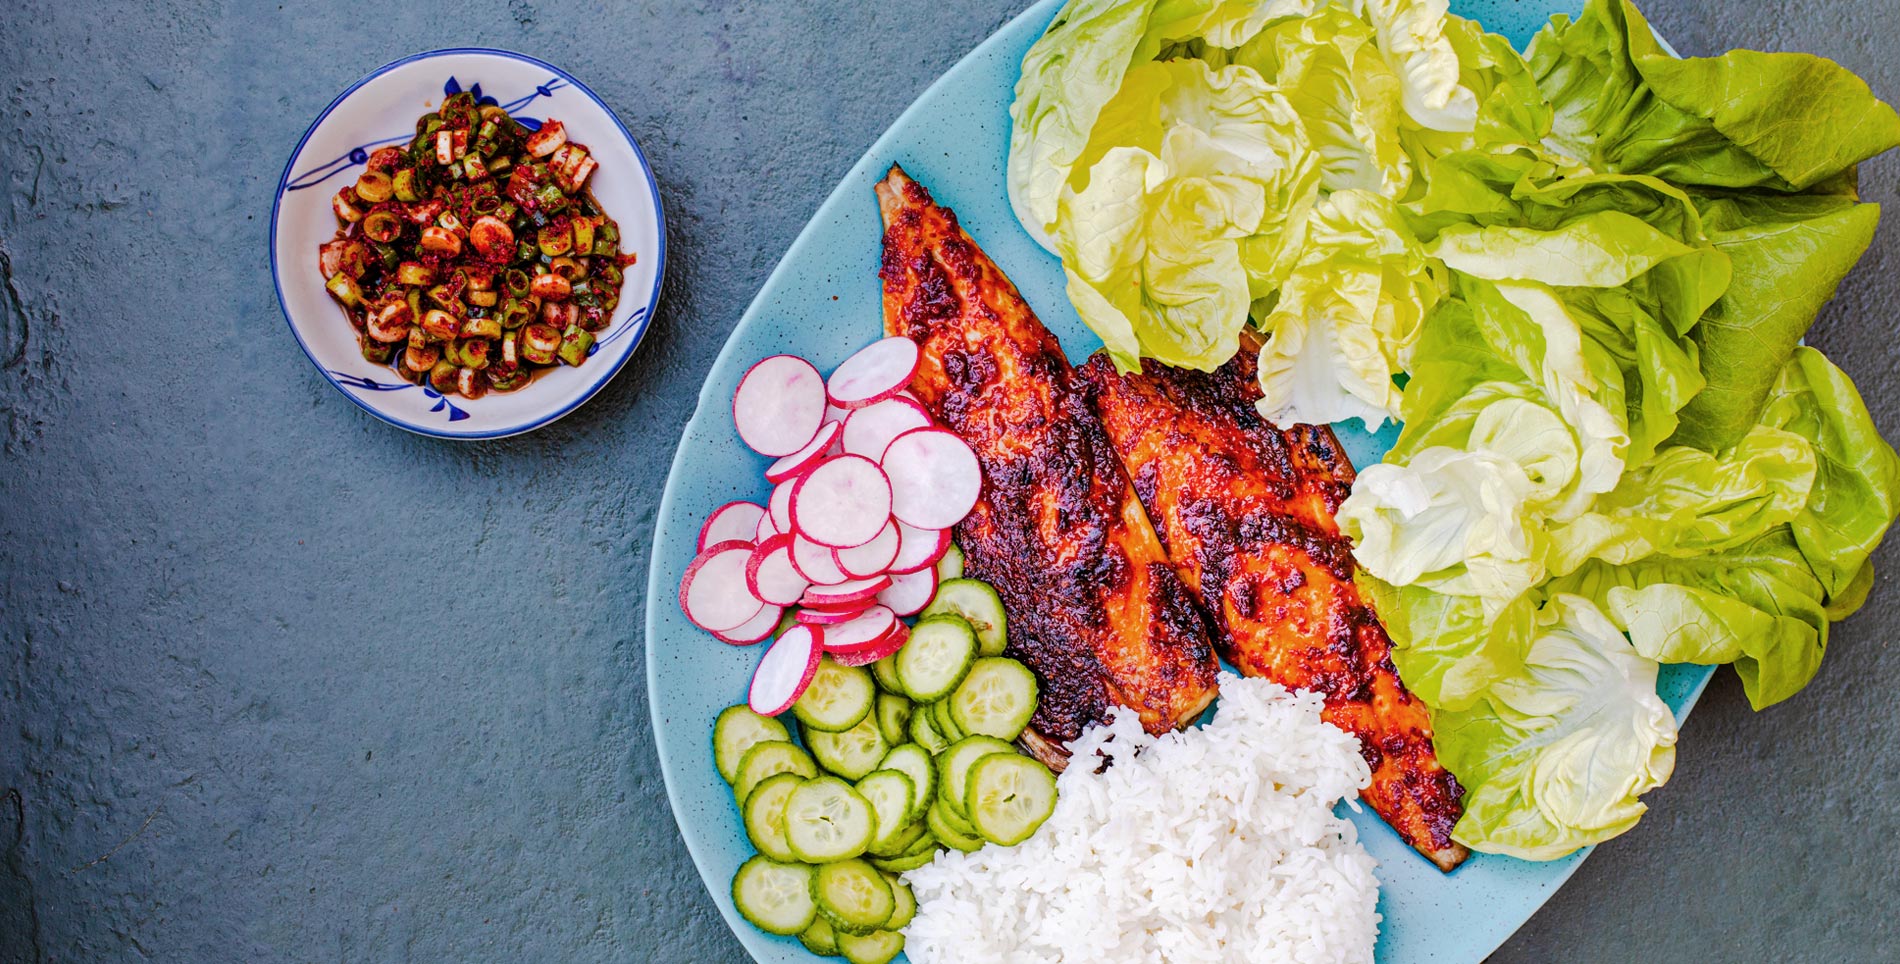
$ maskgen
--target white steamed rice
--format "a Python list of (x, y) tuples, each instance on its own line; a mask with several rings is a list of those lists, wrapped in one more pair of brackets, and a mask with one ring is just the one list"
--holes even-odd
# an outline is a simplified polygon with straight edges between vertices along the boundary
[[(1075, 742), (1073, 762), (1059, 780), (1059, 799), (1053, 815), (1032, 838), (1016, 848), (989, 846), (969, 855), (950, 851), (907, 875), (920, 909), (906, 930), (908, 955), (918, 964), (1186, 962), (1334, 964), (1372, 961), (1379, 923), (1375, 862), (1359, 844), (1353, 824), (1332, 814), (1338, 800), (1355, 797), (1371, 776), (1353, 736), (1320, 721), (1321, 697), (1222, 673), (1220, 709), (1209, 725), (1155, 739), (1144, 733), (1134, 712), (1119, 713), (1105, 726), (1093, 727)], [(1092, 764), (1098, 752), (1115, 762), (1100, 774)]]

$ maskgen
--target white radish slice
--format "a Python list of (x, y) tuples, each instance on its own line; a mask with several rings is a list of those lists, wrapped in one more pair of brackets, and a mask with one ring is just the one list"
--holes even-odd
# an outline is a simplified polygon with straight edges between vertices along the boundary
[(799, 625), (790, 628), (769, 647), (755, 670), (748, 693), (748, 705), (755, 712), (768, 716), (775, 716), (790, 708), (803, 693), (815, 674), (822, 656), (822, 630), (811, 626)]
[(852, 667), (866, 666), (896, 653), (907, 643), (910, 631), (909, 627), (898, 621), (891, 634), (876, 646), (854, 653), (842, 653), (834, 655), (834, 661), (843, 666)]
[(861, 455), (874, 461), (881, 461), (891, 441), (908, 431), (933, 425), (930, 416), (921, 405), (908, 399), (895, 397), (852, 412), (844, 425), (842, 439), (844, 452)]
[(797, 570), (815, 585), (835, 585), (849, 581), (851, 577), (837, 567), (836, 560), (830, 549), (813, 542), (801, 536), (795, 536), (792, 561)]
[(731, 631), (712, 634), (723, 642), (737, 646), (751, 645), (770, 637), (777, 626), (783, 614), (783, 608), (775, 605), (766, 605), (759, 614), (745, 624)]
[(974, 453), (962, 439), (947, 430), (931, 428), (914, 430), (899, 437), (887, 449), (884, 460), (892, 493), (892, 514), (905, 523), (923, 529), (947, 529), (963, 519), (977, 503), (982, 488), (982, 472)]
[(855, 410), (892, 397), (907, 387), (919, 366), (921, 356), (917, 344), (904, 336), (892, 336), (873, 343), (853, 355), (835, 369), (826, 385), (831, 403), (841, 408)]
[(843, 424), (838, 422), (826, 421), (810, 441), (797, 452), (779, 459), (766, 469), (765, 476), (768, 482), (776, 483), (795, 478), (826, 457), (828, 452), (839, 439)]
[(795, 536), (780, 533), (754, 547), (748, 562), (746, 574), (749, 589), (755, 597), (772, 607), (781, 607), (795, 604), (810, 586), (810, 580), (797, 570), (792, 563), (792, 548)]
[(838, 566), (845, 574), (854, 578), (866, 578), (884, 573), (896, 557), (900, 546), (900, 535), (895, 521), (887, 521), (886, 525), (873, 539), (861, 546), (845, 549), (834, 549), (833, 554)]
[(878, 602), (894, 611), (899, 616), (909, 616), (917, 614), (927, 607), (934, 598), (938, 585), (938, 576), (934, 567), (926, 567), (915, 572), (891, 576), (892, 585), (877, 595)]
[(760, 515), (753, 542), (760, 543), (780, 532), (770, 512), (768, 511)]
[(827, 404), (824, 381), (808, 361), (791, 355), (775, 355), (757, 362), (741, 379), (732, 402), (734, 425), (745, 444), (760, 454), (776, 458), (797, 452), (813, 438), (823, 421)]
[(753, 595), (747, 585), (745, 571), (753, 546), (746, 542), (729, 541), (710, 546), (689, 564), (680, 586), (680, 603), (687, 618), (702, 629), (715, 633), (732, 631), (752, 620), (765, 605)]
[(849, 621), (835, 625), (825, 631), (823, 647), (827, 653), (846, 654), (860, 652), (877, 647), (885, 642), (896, 626), (900, 624), (896, 616), (889, 608), (880, 605), (871, 607)]
[(836, 611), (866, 608), (877, 595), (891, 584), (889, 576), (879, 576), (871, 578), (854, 580), (831, 586), (814, 586), (802, 595), (799, 604), (804, 607)]
[(709, 546), (723, 542), (737, 540), (750, 541), (755, 538), (759, 519), (765, 515), (765, 509), (757, 504), (745, 501), (734, 501), (721, 506), (713, 511), (705, 520), (700, 531), (696, 551), (702, 551)]
[(888, 480), (877, 464), (860, 456), (846, 454), (822, 462), (795, 481), (790, 503), (792, 528), (809, 540), (833, 548), (848, 548), (864, 545), (880, 534), (890, 516), (892, 495)]
[(773, 522), (774, 528), (779, 532), (789, 532), (793, 531), (790, 509), (791, 496), (797, 480), (796, 478), (779, 483), (772, 493), (768, 501), (769, 514)]
[(885, 570), (894, 576), (916, 572), (933, 566), (947, 551), (952, 542), (951, 532), (946, 529), (921, 529), (907, 524), (899, 520), (897, 524), (900, 537), (900, 548), (896, 558)]
[(847, 622), (855, 618), (862, 613), (864, 609), (837, 611), (806, 609), (796, 609), (794, 613), (794, 620), (801, 623), (827, 626)]

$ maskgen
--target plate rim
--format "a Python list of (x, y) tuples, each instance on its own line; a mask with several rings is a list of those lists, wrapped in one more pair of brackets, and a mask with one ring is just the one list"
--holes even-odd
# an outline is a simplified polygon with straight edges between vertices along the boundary
[[(268, 239), (271, 274), (280, 314), (305, 357), (328, 384), (364, 412), (385, 423), (421, 436), (458, 441), (493, 440), (526, 433), (553, 423), (587, 403), (613, 380), (633, 357), (654, 322), (663, 289), (667, 266), (667, 220), (656, 174), (639, 143), (615, 111), (587, 85), (567, 71), (540, 58), (506, 48), (479, 46), (455, 46), (420, 51), (389, 61), (363, 75), (334, 97), (305, 129), (288, 156), (273, 193)], [(593, 101), (607, 116), (633, 151), (649, 192), (658, 243), (654, 280), (643, 311), (629, 317), (627, 323), (634, 326), (628, 346), (598, 379), (564, 407), (511, 424), (478, 431), (459, 431), (413, 422), (384, 411), (347, 389), (314, 354), (292, 317), (285, 295), (277, 248), (280, 213), (295, 166), (309, 140), (337, 108), (368, 83), (399, 68), (421, 61), (455, 55), (487, 56), (526, 63), (547, 70)]]

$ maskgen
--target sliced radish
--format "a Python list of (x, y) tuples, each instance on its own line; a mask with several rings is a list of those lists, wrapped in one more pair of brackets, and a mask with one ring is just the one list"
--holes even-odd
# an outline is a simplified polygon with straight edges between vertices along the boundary
[(792, 563), (792, 549), (795, 537), (789, 534), (778, 534), (757, 545), (751, 553), (746, 570), (748, 587), (755, 597), (772, 607), (781, 607), (795, 604), (810, 585), (810, 580), (797, 570)]
[(869, 603), (863, 608), (835, 611), (797, 608), (794, 612), (794, 620), (804, 624), (826, 626), (848, 622), (860, 615), (869, 607)]
[(873, 539), (861, 546), (845, 549), (834, 549), (833, 554), (839, 568), (846, 574), (854, 578), (866, 578), (884, 573), (896, 558), (900, 545), (900, 537), (896, 523), (892, 519)]
[(952, 542), (951, 532), (947, 529), (921, 529), (907, 524), (899, 520), (897, 524), (900, 537), (900, 548), (896, 558), (885, 570), (894, 576), (916, 572), (933, 566), (947, 551)]
[(768, 509), (775, 529), (779, 532), (793, 532), (790, 508), (791, 495), (798, 478), (793, 478), (779, 483), (772, 493), (768, 501)]
[(869, 608), (850, 621), (838, 624), (826, 630), (823, 645), (826, 652), (835, 654), (860, 652), (877, 647), (886, 641), (900, 623), (897, 617), (889, 608), (880, 605)]
[(803, 594), (798, 604), (804, 607), (836, 611), (858, 608), (865, 608), (876, 595), (892, 584), (889, 576), (878, 576), (871, 578), (853, 580), (830, 586), (814, 586)]
[(767, 605), (751, 620), (734, 630), (712, 634), (723, 642), (737, 646), (752, 645), (770, 637), (782, 617), (783, 608), (775, 605)]
[(947, 529), (963, 519), (975, 505), (981, 493), (982, 472), (974, 453), (962, 439), (947, 430), (932, 428), (911, 431), (893, 440), (883, 460), (892, 492), (892, 514), (900, 520), (918, 528)]
[(745, 444), (760, 454), (776, 458), (797, 452), (813, 438), (823, 421), (827, 402), (824, 381), (808, 361), (791, 355), (775, 355), (757, 362), (741, 379), (732, 402), (734, 425)]
[(919, 366), (921, 356), (917, 344), (906, 337), (894, 336), (875, 342), (854, 354), (834, 370), (825, 387), (833, 405), (846, 409), (859, 409), (891, 397), (907, 387)]
[(769, 647), (755, 670), (749, 690), (748, 703), (752, 711), (768, 716), (775, 716), (790, 708), (802, 694), (815, 674), (822, 656), (822, 630), (810, 626), (799, 625), (790, 628)]
[(846, 454), (822, 462), (795, 481), (790, 503), (791, 527), (811, 541), (834, 548), (846, 548), (864, 545), (879, 535), (890, 517), (892, 492), (883, 470), (875, 463), (860, 456)]
[(780, 532), (770, 512), (761, 514), (755, 533), (754, 542), (759, 543)]
[(775, 484), (798, 476), (823, 459), (838, 440), (843, 427), (840, 422), (828, 421), (821, 425), (817, 432), (807, 444), (797, 452), (779, 459), (765, 470), (765, 479)]
[(890, 608), (899, 616), (909, 616), (917, 614), (927, 607), (937, 593), (938, 577), (935, 567), (926, 567), (915, 572), (890, 576), (893, 584), (877, 595), (878, 602)]
[(896, 653), (907, 643), (910, 632), (909, 627), (898, 621), (893, 632), (876, 647), (853, 653), (842, 653), (834, 655), (834, 660), (842, 666), (857, 667), (869, 665)]
[(753, 548), (750, 542), (729, 541), (710, 546), (688, 565), (680, 587), (680, 604), (687, 618), (701, 628), (714, 633), (733, 631), (751, 621), (766, 604), (753, 595), (747, 585), (745, 570)]
[(721, 506), (713, 511), (706, 519), (701, 528), (696, 551), (703, 551), (706, 547), (723, 542), (737, 540), (750, 541), (755, 538), (759, 519), (765, 515), (765, 509), (755, 503), (744, 501), (734, 501)]
[(849, 581), (851, 577), (838, 568), (835, 557), (829, 548), (810, 541), (802, 536), (795, 536), (792, 562), (800, 573), (815, 585), (835, 585)]
[(881, 461), (891, 441), (908, 431), (933, 425), (930, 416), (919, 403), (900, 397), (894, 397), (852, 412), (844, 424), (842, 439), (844, 452), (861, 455), (874, 461)]

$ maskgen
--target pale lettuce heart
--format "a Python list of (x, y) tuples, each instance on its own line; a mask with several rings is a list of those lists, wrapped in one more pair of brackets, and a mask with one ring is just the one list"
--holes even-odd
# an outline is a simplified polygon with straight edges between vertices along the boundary
[(1639, 796), (1665, 782), (1673, 771), (1677, 726), (1671, 711), (1656, 694), (1658, 663), (1639, 655), (1613, 623), (1589, 599), (1559, 594), (1543, 607), (1517, 673), (1499, 678), (1468, 709), (1434, 711), (1435, 743), (1441, 759), (1467, 789), (1464, 814), (1454, 829), (1453, 838), (1478, 851), (1549, 861), (1622, 833), (1634, 825), (1646, 809)]
[(1477, 121), (1478, 101), (1473, 91), (1461, 83), (1460, 59), (1445, 30), (1450, 0), (1366, 0), (1365, 7), (1379, 39), (1379, 47), (1401, 78), (1403, 104), (1408, 117), (1419, 126), (1431, 130), (1456, 132), (1473, 130)]
[(1393, 378), (1408, 368), (1423, 320), (1439, 296), (1420, 248), (1405, 227), (1395, 206), (1374, 193), (1352, 190), (1333, 193), (1314, 207), (1303, 228), (1304, 245), (1272, 308), (1258, 323), (1267, 337), (1259, 357), (1258, 374), (1263, 396), (1258, 405), (1263, 417), (1278, 424), (1299, 423), (1321, 424), (1359, 418), (1370, 429), (1398, 416), (1403, 395)]
[(1535, 486), (1517, 462), (1491, 453), (1439, 447), (1424, 449), (1404, 465), (1384, 463), (1364, 469), (1337, 515), (1341, 529), (1355, 544), (1355, 559), (1374, 577), (1397, 586), (1416, 585), (1446, 594), (1483, 597), (1501, 607), (1544, 579), (1542, 533), (1525, 509)]

